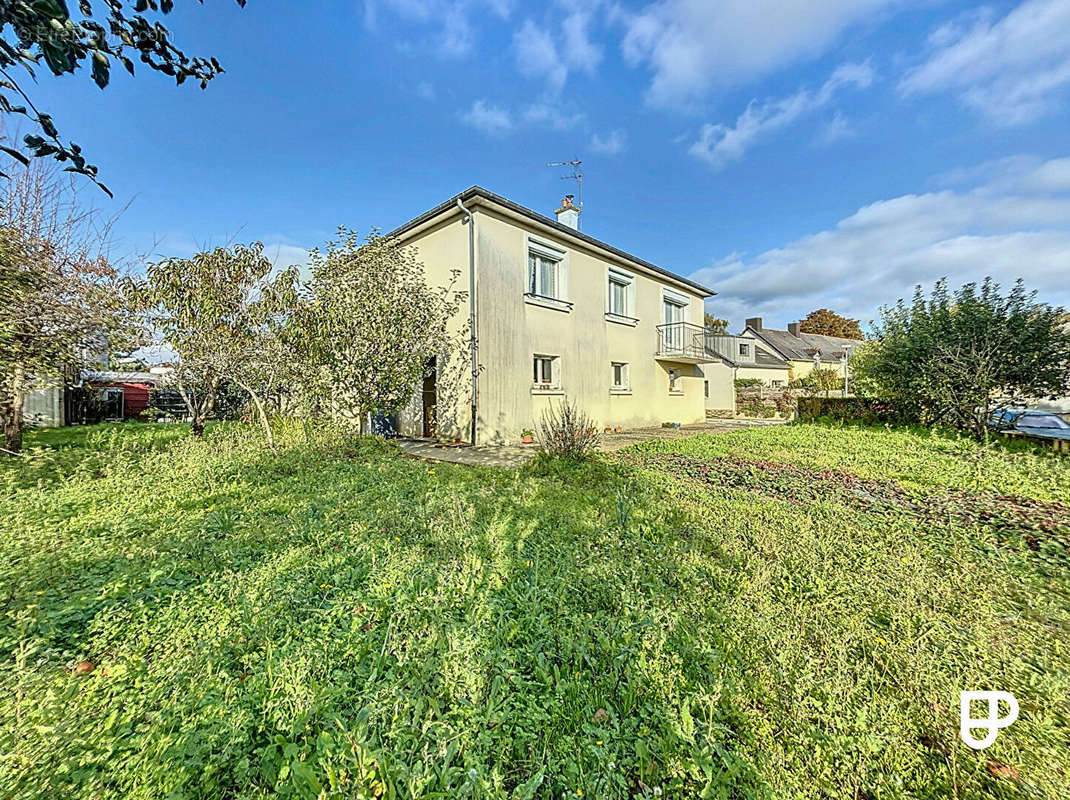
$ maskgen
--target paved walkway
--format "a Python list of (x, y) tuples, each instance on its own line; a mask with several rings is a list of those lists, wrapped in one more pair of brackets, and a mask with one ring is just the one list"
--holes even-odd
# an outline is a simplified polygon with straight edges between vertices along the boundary
[(620, 433), (602, 434), (600, 448), (603, 452), (612, 452), (637, 443), (654, 440), (672, 440), (703, 433), (721, 433), (748, 428), (772, 426), (785, 424), (786, 420), (744, 419), (719, 419), (701, 423), (683, 425), (679, 428), (664, 428), (660, 427), (629, 429)]
[[(461, 464), (515, 468), (523, 465), (532, 459), (537, 451), (537, 445), (480, 445), (474, 446), (440, 445), (429, 440), (409, 439), (397, 439), (399, 446), (407, 455), (424, 460)], [(783, 420), (761, 420), (725, 419), (670, 428), (653, 427), (627, 430), (620, 433), (602, 434), (600, 448), (603, 452), (612, 452), (639, 442), (655, 440), (671, 440), (702, 433), (720, 433), (747, 428), (784, 424)]]

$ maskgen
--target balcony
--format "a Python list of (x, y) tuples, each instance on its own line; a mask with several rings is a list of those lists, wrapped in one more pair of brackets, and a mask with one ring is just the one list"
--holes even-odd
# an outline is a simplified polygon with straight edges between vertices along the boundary
[(713, 348), (712, 335), (703, 326), (684, 322), (677, 322), (657, 325), (657, 346), (655, 359), (679, 363), (698, 364), (719, 361), (720, 357)]

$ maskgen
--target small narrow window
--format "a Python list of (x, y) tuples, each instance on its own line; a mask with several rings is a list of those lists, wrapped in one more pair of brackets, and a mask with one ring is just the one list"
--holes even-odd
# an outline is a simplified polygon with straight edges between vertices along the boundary
[(669, 385), (669, 393), (675, 393), (680, 391), (679, 387), (678, 374), (675, 369), (671, 369), (668, 371)]
[(554, 356), (537, 355), (533, 356), (533, 389), (556, 389), (559, 385), (558, 358)]
[(620, 362), (613, 362), (611, 366), (612, 370), (612, 379), (611, 388), (616, 391), (625, 391), (629, 389), (628, 363)]
[(707, 380), (705, 381), (704, 382), (704, 396), (709, 399), (709, 381)]

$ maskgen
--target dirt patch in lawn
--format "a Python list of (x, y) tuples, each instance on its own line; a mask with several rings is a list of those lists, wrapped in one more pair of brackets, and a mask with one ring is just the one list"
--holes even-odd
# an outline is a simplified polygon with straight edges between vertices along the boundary
[(710, 488), (743, 490), (793, 503), (836, 502), (865, 513), (916, 517), (933, 524), (976, 525), (993, 529), (1003, 543), (1020, 537), (1031, 550), (1039, 550), (1044, 543), (1054, 544), (1064, 554), (1070, 551), (1070, 505), (986, 492), (974, 493), (958, 490), (925, 494), (910, 490), (895, 482), (869, 479), (844, 471), (828, 469), (817, 470), (786, 463), (763, 460), (750, 460), (732, 456), (703, 460), (694, 459), (680, 454), (651, 454), (630, 454), (623, 457), (637, 466), (651, 467)]

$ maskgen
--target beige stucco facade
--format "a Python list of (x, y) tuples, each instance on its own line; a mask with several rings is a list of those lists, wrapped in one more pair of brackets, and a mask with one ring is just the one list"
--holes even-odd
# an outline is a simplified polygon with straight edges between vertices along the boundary
[[(600, 426), (639, 427), (671, 422), (692, 423), (705, 419), (705, 367), (715, 372), (717, 395), (732, 391), (730, 374), (707, 363), (683, 363), (658, 357), (658, 325), (664, 321), (664, 300), (678, 304), (681, 322), (702, 326), (704, 292), (688, 282), (658, 274), (618, 254), (476, 194), (463, 200), (475, 217), (475, 288), (478, 350), (477, 443), (517, 441), (523, 429), (536, 429), (547, 408), (566, 399), (576, 402)], [(431, 285), (445, 285), (453, 279), (457, 288), (468, 291), (468, 226), (460, 209), (446, 210), (404, 231), (398, 239), (415, 249)], [(463, 347), (439, 359), (436, 411), (438, 436), (467, 441), (471, 397), (469, 352)], [(556, 302), (529, 293), (529, 253), (551, 253), (558, 263)], [(627, 317), (608, 314), (610, 269), (621, 279), (630, 281)], [(418, 397), (398, 418), (403, 435), (418, 436), (424, 434), (422, 402)], [(536, 356), (552, 361), (553, 380), (543, 387), (536, 386), (533, 369)], [(464, 303), (453, 326), (460, 333), (467, 330), (469, 307)], [(624, 385), (614, 388), (614, 364), (623, 365)]]

